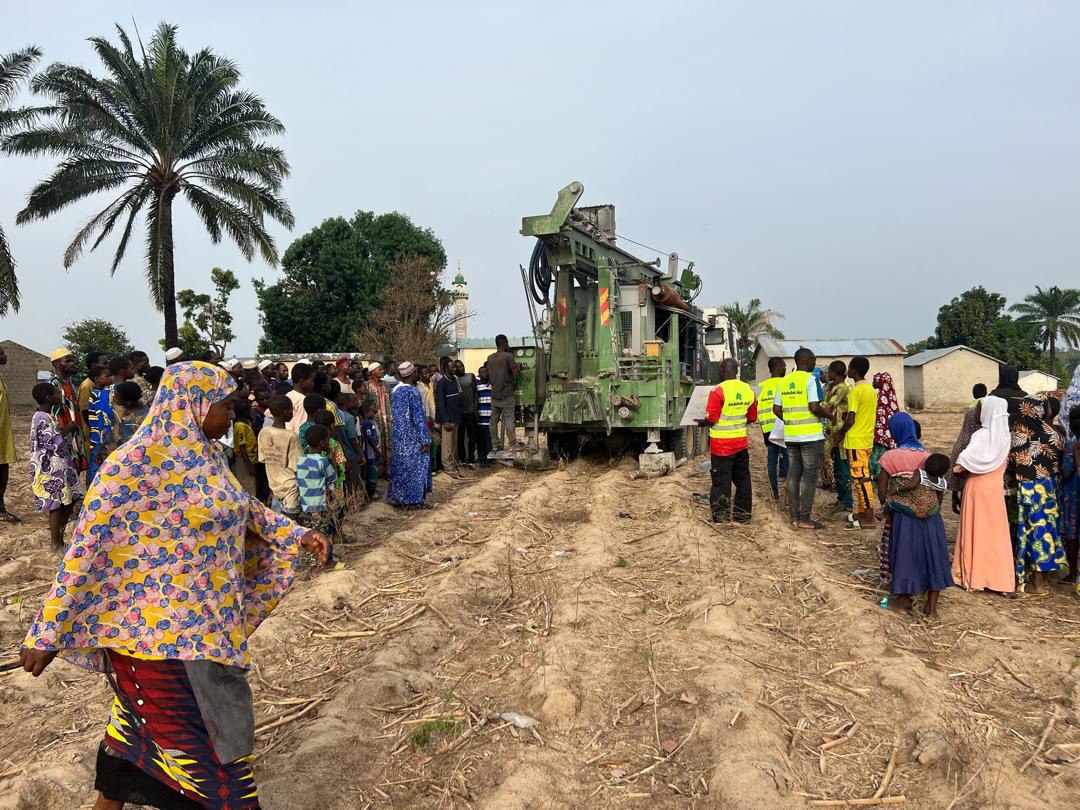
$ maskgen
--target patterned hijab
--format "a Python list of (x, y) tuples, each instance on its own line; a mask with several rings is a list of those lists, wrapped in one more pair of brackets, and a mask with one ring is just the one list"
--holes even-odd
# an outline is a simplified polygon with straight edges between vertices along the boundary
[(1011, 420), (1011, 450), (1009, 456), (1009, 469), (1019, 480), (1034, 481), (1051, 477), (1060, 472), (1060, 459), (1063, 443), (1061, 436), (1051, 425), (1045, 395), (1026, 396), (1019, 401), (1019, 411), (1017, 416)]
[(878, 372), (873, 377), (873, 386), (878, 392), (874, 437), (874, 444), (893, 449), (896, 445), (889, 428), (889, 418), (899, 412), (899, 408), (893, 381), (890, 372)]
[[(185, 362), (168, 367), (146, 420), (132, 438), (107, 458), (86, 497), (73, 539), (41, 611), (24, 642), (25, 647), (60, 650), (63, 656), (80, 665), (104, 671), (106, 647), (142, 657), (216, 661), (228, 665), (248, 665), (247, 639), (292, 583), (299, 558), (298, 542), (304, 531), (247, 495), (232, 474), (222, 453), (203, 433), (201, 425), (212, 405), (233, 393), (236, 384), (224, 370), (205, 363)], [(245, 548), (246, 531), (261, 540)]]

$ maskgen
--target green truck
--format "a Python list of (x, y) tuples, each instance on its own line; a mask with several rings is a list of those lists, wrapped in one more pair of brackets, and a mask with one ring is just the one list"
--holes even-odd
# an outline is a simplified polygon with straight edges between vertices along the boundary
[(616, 452), (644, 449), (642, 468), (673, 467), (676, 459), (698, 454), (702, 431), (679, 425), (694, 386), (705, 384), (709, 366), (704, 341), (709, 322), (693, 303), (702, 286), (690, 263), (671, 253), (666, 262), (642, 260), (617, 245), (614, 205), (576, 206), (585, 188), (574, 181), (561, 190), (551, 213), (523, 218), (521, 233), (536, 240), (528, 268), (521, 268), (536, 340), (534, 345), (512, 347), (522, 366), (516, 387), (524, 424), (546, 434), (550, 455), (573, 456), (584, 443), (599, 443)]

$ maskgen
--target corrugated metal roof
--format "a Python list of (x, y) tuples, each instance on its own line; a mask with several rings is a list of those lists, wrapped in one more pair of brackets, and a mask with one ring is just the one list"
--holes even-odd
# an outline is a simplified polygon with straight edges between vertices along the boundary
[(799, 348), (804, 347), (811, 349), (817, 356), (826, 357), (884, 356), (894, 356), (906, 354), (905, 346), (894, 339), (792, 339), (779, 340), (768, 337), (761, 337), (758, 341), (758, 349), (771, 356), (792, 357)]
[(927, 363), (941, 358), (957, 350), (965, 350), (981, 356), (999, 364), (1002, 362), (987, 354), (963, 345), (958, 345), (939, 349), (932, 349), (923, 351), (905, 358), (904, 363), (905, 367), (919, 367)]

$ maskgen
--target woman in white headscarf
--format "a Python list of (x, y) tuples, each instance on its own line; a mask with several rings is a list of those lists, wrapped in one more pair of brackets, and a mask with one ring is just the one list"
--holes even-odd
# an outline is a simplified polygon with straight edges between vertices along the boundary
[(959, 504), (954, 497), (954, 508), (960, 515), (960, 526), (953, 559), (953, 577), (958, 584), (970, 591), (983, 589), (1011, 594), (1015, 586), (1015, 564), (1004, 496), (1004, 476), (1011, 443), (1007, 401), (997, 396), (987, 396), (979, 402), (975, 412), (980, 426), (972, 435), (967, 447), (959, 454), (954, 471), (964, 484)]

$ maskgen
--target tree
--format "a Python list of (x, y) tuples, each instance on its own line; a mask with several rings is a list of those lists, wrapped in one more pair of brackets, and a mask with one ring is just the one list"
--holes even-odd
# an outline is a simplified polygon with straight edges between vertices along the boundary
[(205, 49), (190, 55), (177, 44), (176, 27), (161, 23), (148, 44), (136, 53), (125, 31), (117, 25), (119, 47), (101, 37), (90, 40), (106, 71), (102, 78), (79, 66), (52, 64), (32, 80), (31, 89), (52, 99), (42, 116), (4, 138), (2, 146), (10, 155), (53, 155), (62, 158), (54, 173), (35, 187), (17, 218), (19, 224), (45, 219), (73, 203), (101, 192), (119, 193), (77, 233), (63, 256), (65, 268), (72, 266), (92, 239), (91, 250), (96, 249), (121, 221), (123, 225), (111, 269), (114, 274), (127, 249), (136, 218), (145, 211), (146, 243), (145, 277), (155, 306), (164, 314), (165, 343), (177, 343), (174, 265), (173, 204), (178, 195), (184, 196), (200, 218), (214, 244), (226, 233), (249, 261), (257, 250), (271, 265), (278, 262), (277, 248), (263, 224), (266, 216), (291, 227), (294, 216), (278, 194), (289, 167), (282, 151), (259, 140), (285, 131), (280, 121), (268, 112), (259, 96), (239, 88), (240, 72), (234, 63)]
[(945, 348), (962, 344), (1022, 368), (1038, 368), (1040, 360), (1037, 343), (1037, 330), (1034, 326), (1016, 321), (1005, 313), (1006, 299), (1002, 295), (988, 291), (980, 285), (954, 298), (939, 309), (936, 329), (931, 348)]
[(240, 288), (236, 276), (230, 271), (215, 267), (211, 271), (211, 280), (215, 291), (213, 296), (188, 289), (177, 292), (177, 300), (185, 319), (180, 331), (192, 332), (200, 342), (210, 347), (221, 357), (225, 356), (228, 344), (236, 337), (231, 328), (233, 318), (228, 309), (228, 302), (232, 292)]
[(761, 300), (753, 297), (745, 308), (738, 302), (724, 306), (720, 309), (727, 316), (730, 328), (734, 330), (738, 336), (736, 345), (744, 379), (752, 379), (753, 371), (751, 367), (750, 348), (762, 335), (782, 340), (784, 335), (772, 322), (785, 317), (775, 310), (761, 308)]
[(284, 253), (282, 263), (283, 278), (273, 283), (256, 280), (255, 285), (264, 333), (259, 344), (259, 353), (312, 352), (346, 352), (356, 349), (355, 338), (363, 329), (369, 315), (381, 302), (381, 292), (391, 275), (391, 266), (405, 256), (427, 259), (431, 270), (438, 273), (446, 266), (446, 255), (441, 243), (431, 231), (413, 224), (407, 216), (396, 212), (378, 215), (360, 210), (349, 220), (339, 217), (328, 219), (293, 242)]
[[(33, 65), (42, 55), (41, 50), (32, 46), (0, 57), (0, 136), (15, 127), (31, 121), (39, 110), (28, 108), (8, 109), (22, 83), (29, 78)], [(0, 316), (6, 315), (9, 310), (19, 311), (20, 301), (15, 261), (11, 253), (7, 239), (2, 227), (0, 227)]]
[(1068, 349), (1080, 347), (1080, 289), (1064, 289), (1054, 286), (1044, 290), (1036, 284), (1035, 292), (1025, 297), (1024, 301), (1010, 306), (1010, 311), (1019, 314), (1018, 322), (1034, 326), (1038, 333), (1038, 340), (1044, 351), (1048, 349), (1051, 374), (1057, 375), (1057, 342), (1059, 337)]
[(447, 344), (455, 324), (467, 316), (454, 315), (452, 293), (440, 285), (440, 270), (433, 267), (430, 260), (424, 257), (408, 256), (396, 260), (391, 267), (390, 277), (382, 291), (382, 303), (368, 314), (364, 327), (354, 337), (355, 344), (367, 353), (386, 358), (406, 359), (419, 363), (431, 363), (436, 359), (439, 348)]
[(135, 350), (123, 329), (103, 319), (86, 319), (71, 323), (65, 327), (62, 336), (65, 344), (81, 367), (88, 353), (95, 350), (105, 354), (111, 358), (129, 354)]

